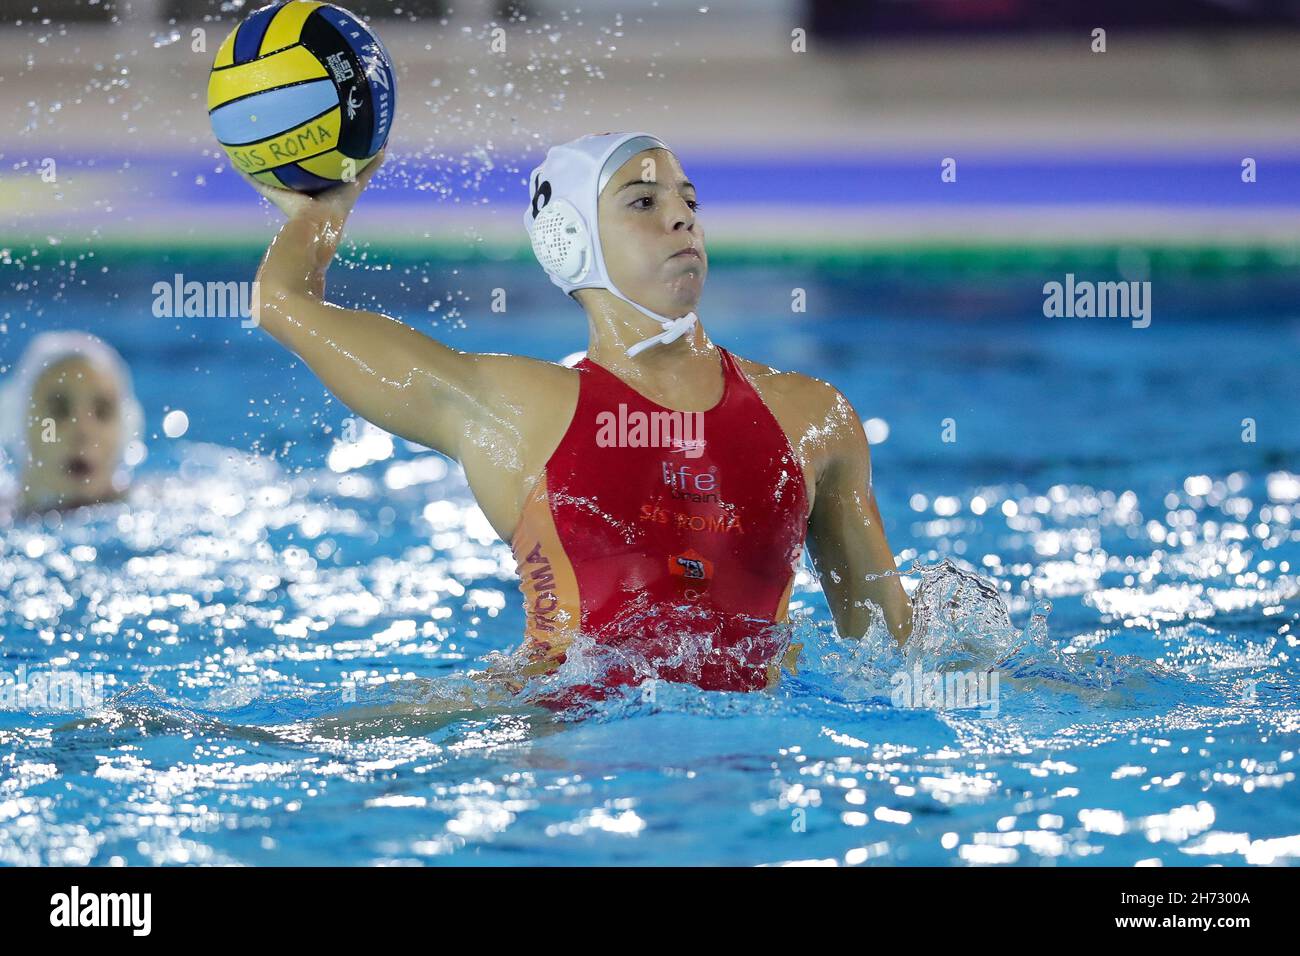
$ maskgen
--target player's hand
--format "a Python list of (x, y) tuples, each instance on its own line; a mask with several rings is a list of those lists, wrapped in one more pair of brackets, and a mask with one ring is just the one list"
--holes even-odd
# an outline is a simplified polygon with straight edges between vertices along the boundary
[(261, 195), (278, 208), (291, 220), (304, 216), (311, 216), (341, 224), (350, 213), (360, 194), (383, 162), (386, 156), (385, 146), (356, 177), (353, 182), (345, 182), (314, 195), (309, 195), (285, 188), (268, 185), (241, 171), (240, 175)]

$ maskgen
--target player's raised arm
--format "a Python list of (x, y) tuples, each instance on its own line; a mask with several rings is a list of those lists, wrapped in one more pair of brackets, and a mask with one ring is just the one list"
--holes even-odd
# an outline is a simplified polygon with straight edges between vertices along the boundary
[(388, 431), (457, 458), (461, 426), (473, 403), (477, 358), (446, 346), (384, 314), (343, 308), (325, 300), (325, 275), (342, 237), (344, 225), (362, 189), (383, 160), (382, 152), (352, 183), (344, 183), (314, 197), (245, 179), (286, 214), (287, 221), (270, 245), (258, 271), (255, 319), (264, 329), (305, 361), (331, 392), (358, 415)]

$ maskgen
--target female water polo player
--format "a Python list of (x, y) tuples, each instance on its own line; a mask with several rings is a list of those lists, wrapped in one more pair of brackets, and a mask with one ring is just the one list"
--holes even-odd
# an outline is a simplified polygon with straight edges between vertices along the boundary
[(807, 540), (840, 636), (865, 635), (875, 605), (899, 643), (911, 633), (911, 605), (897, 575), (872, 490), (868, 445), (859, 417), (841, 393), (824, 382), (743, 359), (710, 341), (695, 311), (708, 267), (694, 189), (675, 156), (659, 139), (643, 133), (603, 133), (554, 147), (531, 175), (525, 222), (535, 253), (555, 284), (582, 304), (590, 326), (587, 356), (572, 368), (516, 355), (461, 353), (381, 314), (340, 308), (325, 299), (325, 276), (356, 198), (383, 158), (371, 164), (357, 181), (311, 198), (249, 181), (290, 217), (270, 246), (260, 269), (260, 325), (303, 359), (347, 406), (371, 423), (460, 461), (483, 513), (514, 552), (526, 608), (526, 647), (535, 666), (555, 668), (578, 633), (619, 662), (602, 675), (605, 687), (655, 676), (712, 689), (753, 690), (775, 681), (783, 649), (776, 625), (785, 620), (798, 559)]
[(70, 508), (118, 499), (125, 493), (130, 478), (124, 460), (142, 430), (142, 413), (132, 391), (130, 373), (117, 351), (98, 338), (80, 331), (46, 332), (34, 338), (0, 392), (0, 443), (20, 481), (15, 510), (27, 513)]

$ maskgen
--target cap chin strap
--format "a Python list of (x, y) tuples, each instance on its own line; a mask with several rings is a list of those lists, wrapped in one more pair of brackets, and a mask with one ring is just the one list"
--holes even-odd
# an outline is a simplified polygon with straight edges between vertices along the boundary
[(607, 286), (591, 288), (602, 288), (627, 303), (640, 312), (660, 324), (662, 331), (627, 348), (627, 355), (632, 358), (655, 345), (671, 343), (692, 330), (699, 320), (696, 312), (692, 311), (681, 317), (674, 319), (660, 315), (640, 305), (621, 293), (611, 282)]
[(627, 356), (634, 357), (645, 350), (659, 344), (669, 344), (691, 331), (698, 321), (698, 315), (693, 311), (674, 320), (657, 314), (635, 303), (618, 293), (615, 293), (644, 314), (658, 322), (664, 330), (627, 348)]

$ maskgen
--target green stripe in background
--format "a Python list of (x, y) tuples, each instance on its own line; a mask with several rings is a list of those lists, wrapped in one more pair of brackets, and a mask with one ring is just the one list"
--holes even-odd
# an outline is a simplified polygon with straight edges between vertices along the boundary
[[(887, 244), (836, 243), (790, 246), (714, 242), (709, 245), (710, 265), (743, 264), (810, 265), (916, 273), (1003, 274), (1117, 269), (1141, 262), (1151, 274), (1206, 274), (1300, 270), (1300, 243), (1243, 242), (1239, 244), (1114, 242), (1021, 244), (1005, 243), (949, 244), (945, 243)], [(6, 241), (0, 249), (0, 270), (25, 269), (39, 263), (48, 267), (73, 260), (93, 261), (106, 266), (139, 265), (148, 260), (170, 265), (185, 263), (256, 265), (267, 247), (261, 239), (141, 239), (50, 242), (47, 236), (23, 241)], [(431, 262), (535, 262), (526, 244), (472, 244), (432, 240), (418, 243), (373, 241), (343, 244), (339, 259), (400, 266)]]

